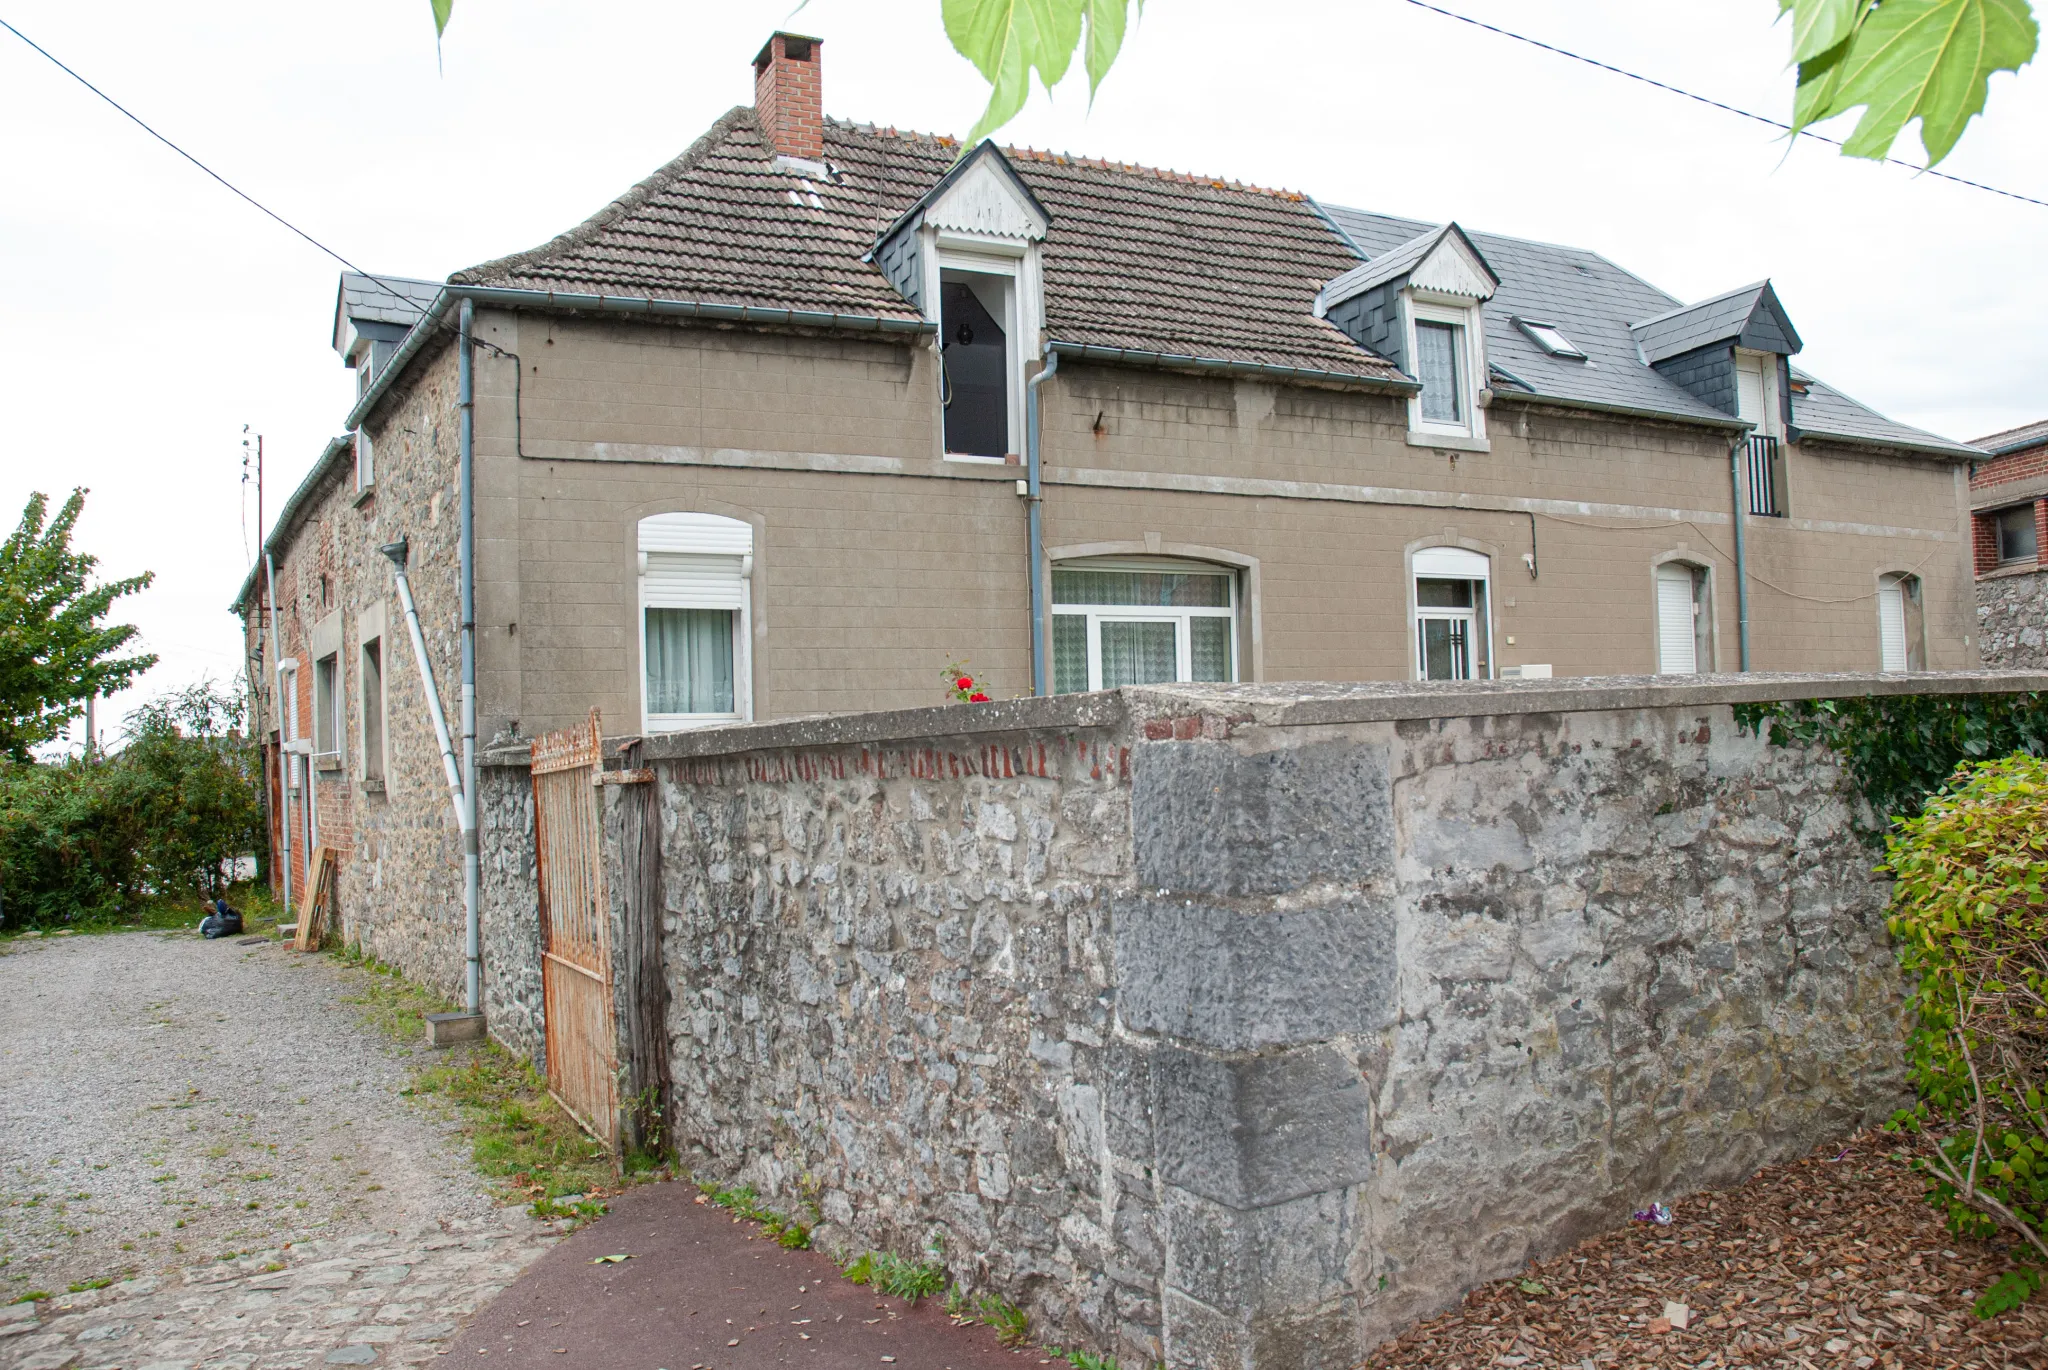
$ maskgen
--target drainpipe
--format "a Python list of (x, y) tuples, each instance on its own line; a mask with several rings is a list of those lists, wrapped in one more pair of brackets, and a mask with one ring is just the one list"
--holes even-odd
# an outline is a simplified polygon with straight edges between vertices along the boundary
[(459, 827), (465, 835), (465, 848), (470, 848), (468, 824), (472, 813), (462, 789), (460, 770), (407, 576), (408, 540), (403, 538), (383, 546), (380, 551), (393, 562), (397, 588), (422, 681), (424, 695), (441, 754), (451, 802)]
[(1737, 439), (1731, 448), (1731, 486), (1733, 501), (1734, 556), (1738, 615), (1739, 670), (1746, 673), (1750, 670), (1750, 620), (1745, 557), (1745, 488), (1742, 459), (1748, 444), (1748, 434)]
[(264, 557), (268, 589), (271, 671), (280, 746), (278, 750), (280, 810), (277, 824), (283, 847), (281, 873), (283, 922), (291, 922), (291, 899), (290, 882), (293, 876), (291, 838), (290, 779), (291, 755), (286, 748), (282, 660), (279, 645), (278, 617), (275, 581), (274, 558), (266, 550)]
[(1026, 493), (1028, 512), (1028, 566), (1030, 597), (1030, 644), (1033, 695), (1043, 697), (1050, 693), (1046, 657), (1046, 615), (1044, 598), (1041, 473), (1041, 442), (1042, 428), (1040, 387), (1058, 371), (1059, 351), (1048, 345), (1042, 369), (1027, 381), (1027, 468)]
[(462, 767), (460, 794), (466, 813), (463, 823), (466, 948), (465, 1011), (472, 1016), (480, 1011), (480, 852), (476, 816), (476, 694), (473, 459), (474, 431), (473, 301), (466, 298), (461, 301), (459, 317), (459, 469), (460, 539), (459, 543)]

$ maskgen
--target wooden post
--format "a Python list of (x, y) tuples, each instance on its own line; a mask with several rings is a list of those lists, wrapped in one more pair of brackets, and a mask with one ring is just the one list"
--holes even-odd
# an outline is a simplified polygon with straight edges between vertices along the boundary
[(667, 989), (662, 954), (661, 824), (658, 785), (651, 770), (627, 771), (620, 792), (623, 941), (620, 962), (624, 991), (624, 1037), (628, 1096), (624, 1119), (630, 1146), (663, 1155), (672, 1149), (667, 1127), (670, 1088), (666, 1036)]

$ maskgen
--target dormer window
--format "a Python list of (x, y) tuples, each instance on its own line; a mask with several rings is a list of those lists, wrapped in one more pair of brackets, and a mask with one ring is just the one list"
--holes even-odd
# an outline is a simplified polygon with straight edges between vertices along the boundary
[(1051, 218), (998, 147), (986, 141), (959, 162), (877, 239), (871, 258), (901, 293), (935, 324), (942, 456), (951, 461), (1015, 461), (1024, 448), (1023, 402), (1027, 364), (1038, 357), (1044, 318), (1040, 248)]
[(1516, 323), (1532, 342), (1548, 355), (1570, 360), (1587, 360), (1587, 355), (1568, 338), (1557, 325), (1534, 320), (1517, 318)]
[(1360, 344), (1395, 363), (1418, 384), (1408, 403), (1409, 444), (1469, 451), (1488, 451), (1481, 404), (1487, 368), (1481, 309), (1499, 287), (1499, 278), (1463, 230), (1453, 223), (1420, 235), (1329, 282), (1317, 297), (1313, 311)]
[(945, 454), (950, 457), (1001, 461), (1021, 449), (1015, 435), (1019, 424), (1019, 359), (1012, 344), (1014, 333), (1015, 272), (1012, 264), (991, 262), (976, 270), (942, 267), (939, 297), (939, 338)]
[(1414, 377), (1421, 383), (1421, 391), (1410, 403), (1411, 439), (1449, 438), (1483, 442), (1482, 421), (1479, 415), (1476, 378), (1482, 373), (1474, 341), (1480, 327), (1478, 309), (1469, 305), (1440, 303), (1424, 298), (1411, 298), (1408, 305), (1412, 320), (1412, 360)]

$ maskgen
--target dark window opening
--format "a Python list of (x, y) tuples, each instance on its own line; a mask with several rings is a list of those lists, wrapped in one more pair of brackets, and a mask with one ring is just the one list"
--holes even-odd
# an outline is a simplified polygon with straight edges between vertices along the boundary
[[(1009, 435), (1008, 352), (1005, 332), (973, 286), (963, 281), (943, 281), (941, 291), (941, 334), (945, 449), (948, 453), (1001, 459), (1007, 455)], [(1000, 300), (1001, 281), (992, 281), (988, 293)]]
[(2037, 537), (2034, 506), (2027, 505), (2001, 511), (1997, 515), (1998, 559), (2003, 563), (2035, 560), (2037, 556)]
[(808, 41), (784, 39), (784, 55), (787, 60), (796, 61), (810, 61), (812, 56), (812, 44)]

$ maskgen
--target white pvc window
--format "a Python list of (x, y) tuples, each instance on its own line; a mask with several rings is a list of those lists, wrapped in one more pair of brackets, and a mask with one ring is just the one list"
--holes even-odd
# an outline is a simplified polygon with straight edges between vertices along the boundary
[(1235, 681), (1237, 594), (1234, 573), (1205, 563), (1147, 559), (1076, 561), (1054, 567), (1052, 573), (1052, 674), (1055, 693), (1110, 689), (1129, 684)]
[(314, 663), (314, 732), (313, 743), (315, 754), (325, 757), (339, 754), (341, 729), (340, 722), (341, 696), (339, 654), (322, 656)]
[(949, 459), (1003, 462), (1021, 449), (1021, 366), (1024, 352), (1019, 343), (1017, 263), (1012, 260), (969, 258), (949, 254), (941, 257), (939, 315), (940, 378), (944, 451)]
[(373, 443), (370, 435), (366, 429), (358, 429), (354, 435), (354, 449), (356, 464), (357, 489), (367, 488), (374, 484), (375, 470)]
[(1878, 597), (1879, 618), (1880, 670), (1886, 672), (1900, 672), (1924, 669), (1919, 579), (1909, 575), (1887, 575), (1880, 579)]
[(1466, 680), (1491, 678), (1493, 672), (1490, 648), (1489, 561), (1484, 555), (1458, 548), (1430, 548), (1414, 553), (1411, 564), (1411, 594), (1414, 628), (1414, 668), (1417, 680)]
[(1656, 603), (1659, 674), (1693, 674), (1710, 668), (1711, 660), (1709, 633), (1711, 624), (1706, 597), (1706, 572), (1685, 562), (1666, 562), (1656, 569)]
[(671, 731), (745, 720), (751, 717), (749, 635), (753, 529), (746, 522), (710, 514), (676, 513), (653, 516), (639, 522), (639, 593), (641, 628), (643, 717), (647, 732)]

